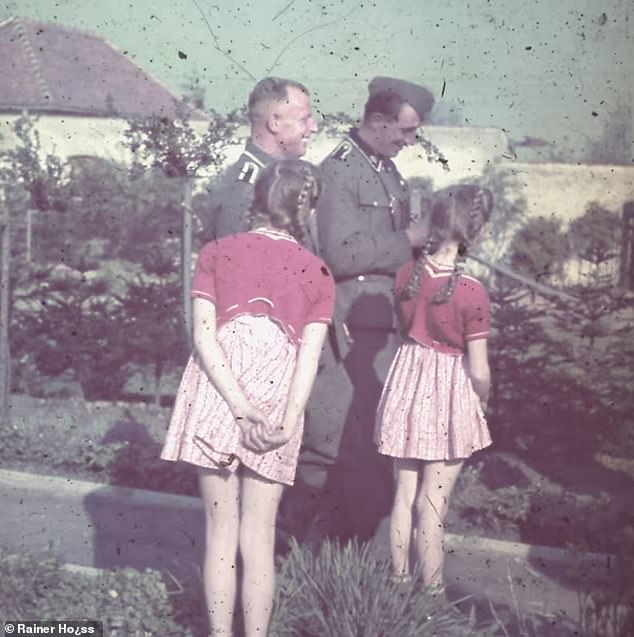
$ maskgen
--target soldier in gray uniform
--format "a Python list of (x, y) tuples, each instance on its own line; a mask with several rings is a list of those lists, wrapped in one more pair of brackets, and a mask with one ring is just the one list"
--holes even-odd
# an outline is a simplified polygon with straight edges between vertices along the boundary
[(426, 236), (424, 222), (409, 225), (409, 195), (407, 186), (392, 160), (406, 146), (414, 143), (420, 123), (433, 106), (433, 96), (425, 87), (394, 78), (376, 77), (369, 85), (369, 94), (361, 125), (353, 129), (321, 164), (323, 189), (317, 205), (317, 221), (321, 253), (335, 275), (337, 291), (337, 318), (330, 342), (322, 357), (321, 367), (308, 408), (305, 439), (298, 474), (305, 504), (312, 499), (313, 511), (307, 506), (304, 513), (304, 524), (311, 520), (315, 538), (328, 534), (344, 538), (355, 536), (366, 539), (372, 535), (380, 519), (389, 512), (392, 495), (392, 481), (389, 463), (378, 454), (372, 441), (376, 409), (389, 366), (398, 345), (392, 288), (395, 271), (412, 256), (412, 249), (423, 246)]
[(219, 238), (247, 230), (249, 209), (253, 199), (253, 186), (261, 168), (274, 160), (288, 158), (300, 158), (306, 151), (308, 140), (318, 130), (311, 111), (310, 95), (306, 87), (296, 81), (272, 77), (267, 77), (258, 82), (249, 95), (248, 112), (251, 127), (250, 137), (242, 154), (236, 163), (230, 167), (222, 177), (213, 197), (214, 204), (212, 212), (213, 238)]

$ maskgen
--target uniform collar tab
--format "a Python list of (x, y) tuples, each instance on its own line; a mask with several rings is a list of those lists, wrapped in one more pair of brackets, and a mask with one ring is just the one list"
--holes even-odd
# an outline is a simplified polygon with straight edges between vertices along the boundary
[(245, 150), (244, 152), (250, 156), (250, 158), (260, 165), (260, 167), (263, 167), (274, 161), (272, 160), (274, 159), (260, 148), (249, 138), (246, 143)]
[(389, 170), (389, 159), (377, 153), (363, 140), (359, 134), (359, 129), (355, 127), (350, 129), (348, 136), (366, 157), (372, 166), (378, 171), (385, 170)]

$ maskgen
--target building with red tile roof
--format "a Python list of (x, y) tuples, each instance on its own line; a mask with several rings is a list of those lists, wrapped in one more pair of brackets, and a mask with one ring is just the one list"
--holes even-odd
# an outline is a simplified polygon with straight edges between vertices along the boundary
[(43, 152), (51, 152), (61, 157), (97, 157), (126, 163), (132, 158), (125, 144), (124, 133), (131, 118), (162, 117), (178, 119), (186, 112), (195, 130), (202, 134), (207, 128), (208, 118), (202, 111), (186, 107), (185, 102), (102, 37), (88, 32), (54, 23), (46, 23), (24, 18), (14, 17), (0, 23), (0, 114), (4, 128), (0, 148), (15, 144), (11, 131), (12, 122), (24, 114), (35, 117)]
[[(183, 101), (106, 40), (98, 35), (53, 23), (44, 23), (22, 18), (12, 18), (0, 23), (0, 112), (21, 112), (74, 115), (96, 117), (162, 116), (170, 118), (178, 117)], [(191, 119), (205, 119), (205, 115), (198, 110), (191, 113)]]

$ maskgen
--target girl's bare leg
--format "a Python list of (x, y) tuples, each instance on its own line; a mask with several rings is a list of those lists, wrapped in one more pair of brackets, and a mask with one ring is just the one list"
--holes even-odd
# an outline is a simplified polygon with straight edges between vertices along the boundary
[(417, 522), (417, 551), (422, 567), (423, 582), (427, 585), (442, 585), (442, 578), (444, 559), (444, 522), (448, 507), (451, 493), (462, 468), (463, 460), (455, 461), (425, 461), (423, 470), (422, 481), (416, 501)]
[(231, 637), (236, 596), (236, 562), (239, 532), (240, 480), (236, 473), (226, 471), (199, 469), (200, 492), (204, 503), (205, 515), (205, 555), (203, 565), (203, 579), (206, 603), (209, 616), (210, 634), (214, 636)]
[(245, 637), (266, 637), (273, 604), (275, 574), (274, 567), (275, 524), (278, 506), (284, 485), (266, 480), (245, 468), (242, 479), (242, 499), (239, 543), (243, 566), (242, 596), (244, 617)]
[(394, 463), (395, 479), (395, 495), (390, 520), (390, 543), (393, 571), (395, 575), (407, 575), (410, 570), (409, 558), (412, 533), (412, 522), (413, 508), (416, 497), (418, 482), (418, 473), (419, 461), (404, 459), (395, 459)]

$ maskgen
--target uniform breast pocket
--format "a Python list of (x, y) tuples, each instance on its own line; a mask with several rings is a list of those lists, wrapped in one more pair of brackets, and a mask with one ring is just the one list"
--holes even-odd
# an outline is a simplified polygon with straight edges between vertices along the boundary
[(394, 230), (394, 202), (387, 197), (384, 191), (378, 192), (369, 191), (360, 193), (359, 198), (360, 207), (366, 221), (368, 230), (371, 234)]

